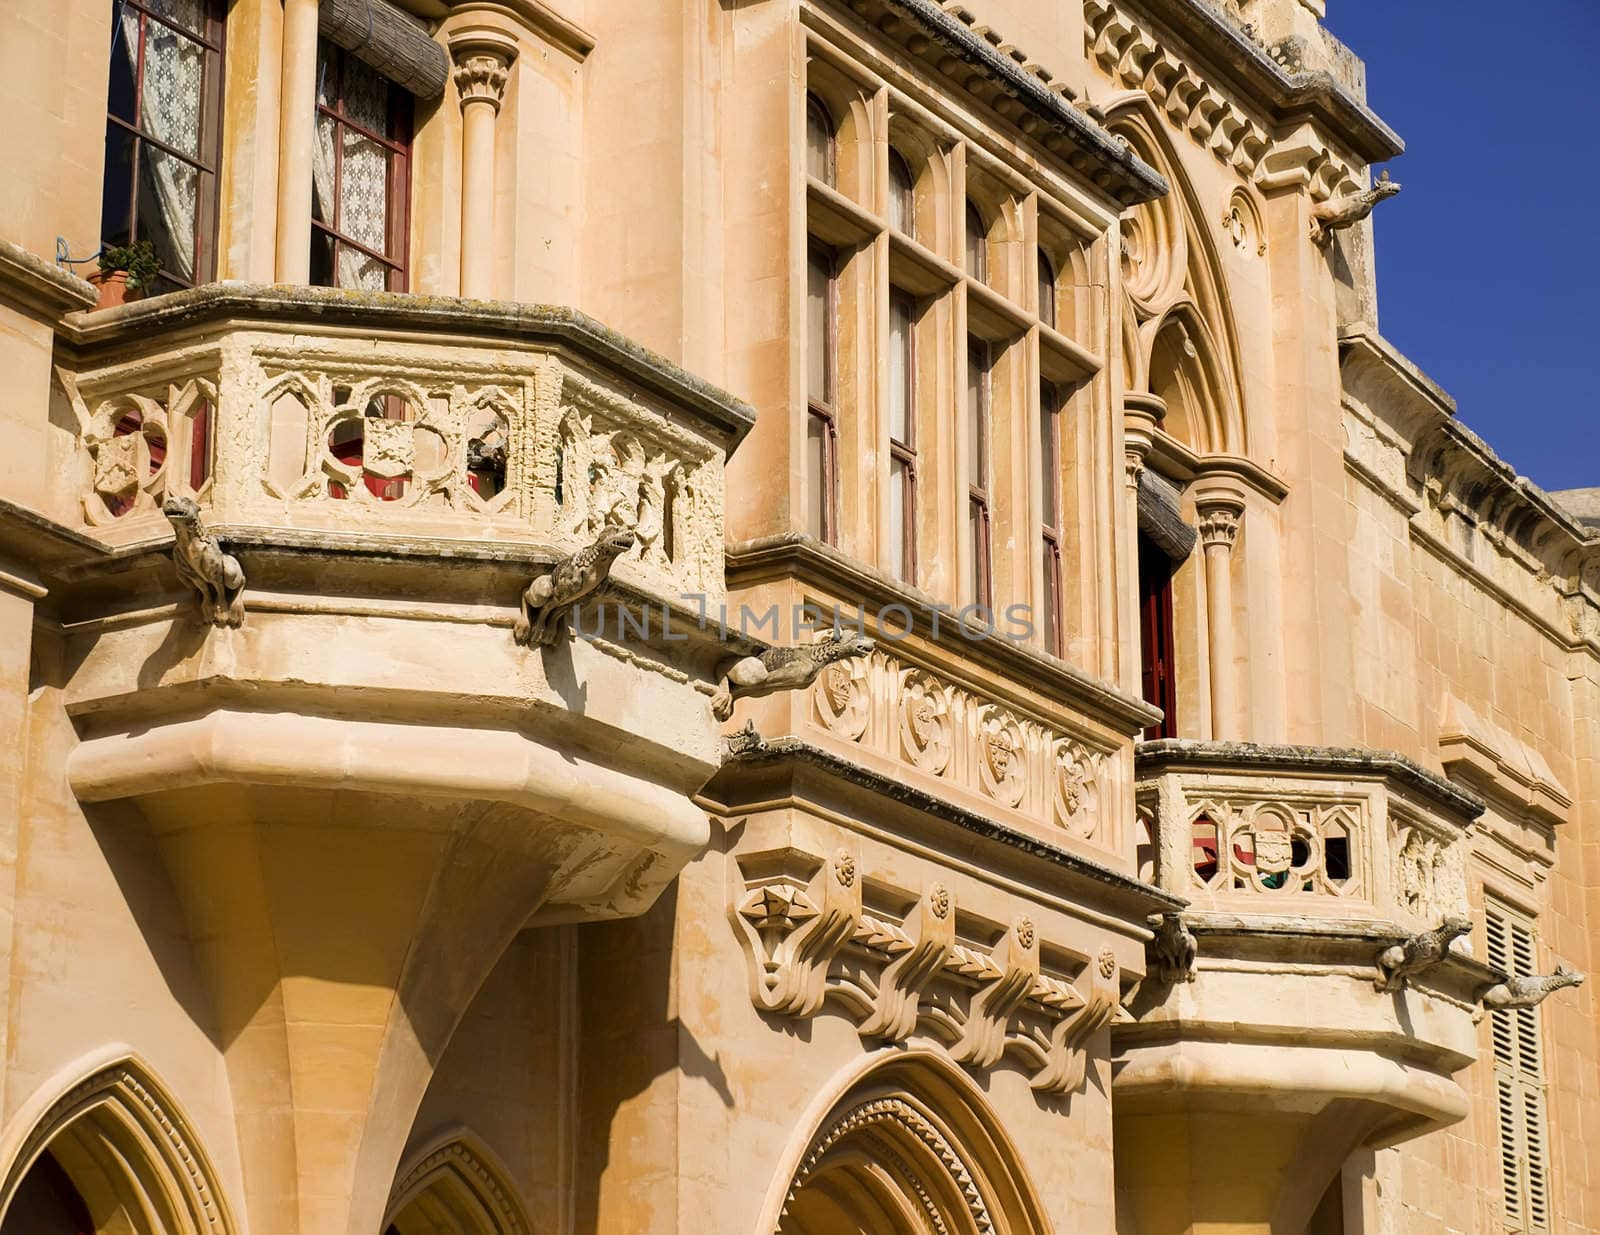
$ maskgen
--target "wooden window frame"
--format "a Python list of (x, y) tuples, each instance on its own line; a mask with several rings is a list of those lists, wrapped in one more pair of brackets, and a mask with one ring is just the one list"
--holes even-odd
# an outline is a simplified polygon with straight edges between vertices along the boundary
[[(1062, 575), (1062, 532), (1064, 495), (1061, 483), (1060, 430), (1063, 402), (1055, 385), (1043, 381), (1040, 388), (1039, 414), (1040, 418), (1041, 532), (1043, 591), (1046, 608), (1045, 613), (1044, 645), (1051, 654), (1060, 657), (1064, 655), (1064, 601)], [(1053, 522), (1043, 517), (1046, 507), (1055, 515)]]
[[(891, 289), (890, 298), (891, 323), (897, 305), (905, 314), (908, 324), (904, 391), (907, 437), (903, 440), (895, 438), (890, 430), (889, 443), (891, 460), (902, 464), (900, 483), (903, 523), (900, 529), (903, 581), (914, 586), (918, 577), (917, 532), (917, 374), (918, 352), (916, 333), (917, 302), (913, 296), (898, 289)], [(891, 463), (891, 484), (894, 482)]]
[[(202, 0), (204, 32), (194, 32), (154, 11), (142, 0), (112, 0), (112, 54), (122, 36), (121, 13), (128, 9), (139, 14), (139, 48), (134, 77), (133, 122), (112, 113), (108, 88), (106, 112), (106, 145), (115, 129), (133, 137), (127, 229), (129, 244), (138, 240), (139, 180), (143, 150), (149, 145), (197, 171), (194, 276), (190, 282), (164, 268), (157, 277), (178, 288), (195, 286), (215, 280), (219, 208), (225, 62), (225, 8), (221, 0)], [(154, 21), (202, 47), (201, 124), (197, 155), (191, 156), (143, 131), (143, 81), (147, 30)], [(103, 244), (108, 230), (104, 216), (105, 179), (112, 173), (109, 157), (102, 171), (102, 207), (99, 228)]]
[(837, 545), (837, 513), (839, 481), (837, 451), (838, 425), (838, 288), (839, 274), (837, 253), (830, 247), (811, 241), (808, 245), (808, 262), (819, 259), (827, 269), (826, 300), (823, 348), (823, 400), (818, 402), (807, 387), (808, 434), (807, 451), (809, 462), (809, 426), (812, 420), (822, 425), (822, 444), (821, 475), (816, 479), (820, 486), (821, 541), (830, 545)]
[[(972, 580), (973, 604), (992, 610), (994, 593), (992, 537), (992, 478), (991, 467), (993, 346), (984, 340), (969, 335), (967, 352), (969, 399), (974, 369), (978, 375), (976, 407), (969, 404), (968, 414), (977, 416), (977, 459), (970, 461), (967, 486), (969, 524), (974, 526), (972, 553), (973, 576)], [(972, 483), (974, 473), (982, 480), (981, 485)]]
[[(345, 71), (352, 54), (326, 39), (319, 39), (318, 62), (330, 64), (336, 73), (331, 106), (317, 99), (315, 116), (328, 116), (333, 122), (334, 178), (332, 192), (332, 224), (311, 217), (313, 247), (321, 234), (332, 238), (332, 274), (337, 287), (339, 248), (346, 245), (385, 267), (385, 291), (408, 291), (409, 265), (410, 191), (414, 109), (413, 96), (388, 78), (388, 134), (378, 134), (344, 114)], [(383, 147), (389, 153), (385, 227), (386, 246), (391, 254), (377, 252), (340, 231), (342, 208), (343, 133), (347, 129)]]

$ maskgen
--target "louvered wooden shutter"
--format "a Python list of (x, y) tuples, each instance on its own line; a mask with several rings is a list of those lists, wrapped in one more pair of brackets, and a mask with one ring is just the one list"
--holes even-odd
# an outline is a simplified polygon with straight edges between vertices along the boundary
[[(1529, 1234), (1549, 1231), (1547, 1144), (1538, 1009), (1492, 1010), (1491, 1023), (1505, 1229)], [(1513, 976), (1531, 976), (1535, 971), (1535, 947), (1531, 922), (1510, 909), (1491, 903), (1486, 912), (1487, 961), (1491, 966)]]

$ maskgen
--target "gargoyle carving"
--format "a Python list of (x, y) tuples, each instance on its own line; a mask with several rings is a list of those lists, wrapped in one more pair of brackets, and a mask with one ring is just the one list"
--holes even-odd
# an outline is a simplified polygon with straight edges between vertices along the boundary
[(245, 578), (238, 559), (224, 552), (215, 535), (205, 530), (196, 504), (191, 498), (175, 496), (166, 500), (162, 510), (174, 529), (173, 558), (179, 582), (196, 590), (201, 622), (220, 627), (237, 627), (242, 624), (244, 613), (242, 594)]
[(811, 685), (826, 666), (840, 660), (869, 654), (875, 646), (874, 640), (865, 636), (846, 636), (838, 633), (816, 644), (772, 648), (758, 656), (740, 658), (726, 671), (712, 699), (712, 711), (719, 721), (731, 717), (734, 701), (740, 698), (760, 697), (783, 691), (803, 689)]
[(1402, 185), (1390, 179), (1389, 173), (1385, 171), (1371, 188), (1331, 200), (1313, 207), (1310, 236), (1318, 245), (1325, 246), (1331, 241), (1333, 232), (1350, 227), (1366, 219), (1378, 203), (1401, 192)]
[(915, 912), (914, 941), (910, 948), (886, 966), (879, 980), (875, 1008), (859, 1028), (861, 1035), (882, 1038), (892, 1042), (904, 1041), (916, 1027), (921, 992), (943, 969), (953, 950), (955, 910), (953, 894), (941, 883), (935, 882), (923, 896)]
[(1562, 988), (1579, 986), (1585, 981), (1586, 974), (1559, 963), (1554, 974), (1523, 977), (1511, 977), (1488, 988), (1481, 997), (1482, 1006), (1474, 1017), (1475, 1024), (1487, 1010), (1507, 1010), (1537, 1007), (1548, 995)]
[(1056, 1024), (1051, 1032), (1046, 1066), (1031, 1079), (1031, 1087), (1044, 1093), (1065, 1094), (1075, 1092), (1084, 1082), (1088, 1059), (1087, 1040), (1111, 1022), (1119, 1006), (1119, 989), (1118, 966), (1114, 955), (1106, 949), (1086, 968), (1079, 985), (1085, 1001), (1082, 1007)]
[(984, 985), (972, 996), (962, 1037), (951, 1050), (952, 1059), (984, 1068), (993, 1066), (1002, 1056), (1006, 1043), (1008, 1024), (1012, 1015), (1029, 995), (1040, 975), (1040, 958), (1036, 928), (1028, 917), (1018, 917), (985, 966), (985, 971), (976, 975)]
[(1454, 938), (1470, 931), (1471, 923), (1468, 918), (1451, 916), (1445, 918), (1439, 927), (1412, 936), (1381, 951), (1376, 958), (1378, 973), (1374, 985), (1379, 992), (1402, 990), (1411, 976), (1436, 966), (1444, 961)]
[(514, 626), (514, 639), (519, 646), (550, 645), (555, 641), (561, 620), (571, 607), (594, 592), (605, 583), (617, 558), (635, 546), (635, 534), (627, 528), (609, 527), (602, 531), (595, 541), (573, 554), (556, 562), (547, 573), (532, 581), (522, 594), (519, 615)]
[(1157, 976), (1163, 981), (1173, 985), (1194, 981), (1197, 952), (1197, 939), (1189, 930), (1179, 912), (1166, 912), (1151, 918), (1156, 931), (1150, 948)]
[(833, 958), (852, 939), (862, 915), (861, 884), (854, 855), (841, 848), (827, 861), (805, 888), (786, 882), (767, 883), (751, 891), (736, 907), (737, 924), (751, 936), (752, 998), (763, 1011), (802, 1017), (814, 1015), (824, 1003), (828, 970)]
[(749, 721), (742, 729), (724, 737), (724, 749), (727, 756), (732, 757), (757, 752), (765, 748), (766, 742), (757, 729), (753, 721)]

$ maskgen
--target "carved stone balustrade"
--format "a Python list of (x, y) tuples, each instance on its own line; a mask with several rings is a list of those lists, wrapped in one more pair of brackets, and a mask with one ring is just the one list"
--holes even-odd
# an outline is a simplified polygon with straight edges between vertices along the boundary
[(69, 489), (55, 515), (112, 545), (130, 545), (165, 534), (159, 508), (168, 496), (189, 496), (198, 502), (209, 526), (368, 538), (397, 545), (437, 540), (576, 548), (610, 522), (635, 530), (638, 546), (618, 567), (619, 577), (668, 594), (705, 594), (715, 603), (722, 593), (722, 462), (749, 423), (751, 412), (572, 310), (318, 289), (215, 285), (84, 318), (65, 340), (59, 371), (64, 422), (76, 430), (60, 469)]
[(1160, 740), (1139, 745), (1136, 756), (1136, 792), (1143, 874), (1167, 891), (1190, 901), (1193, 910), (1387, 919), (1410, 927), (1466, 911), (1464, 832), (1483, 807), (1473, 796), (1400, 756), (1353, 750)]

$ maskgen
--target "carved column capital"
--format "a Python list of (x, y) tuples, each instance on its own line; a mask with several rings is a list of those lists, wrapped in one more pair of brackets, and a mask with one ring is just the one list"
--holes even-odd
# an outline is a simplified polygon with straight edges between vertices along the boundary
[(502, 102), (509, 76), (509, 68), (516, 58), (518, 49), (515, 39), (500, 30), (482, 27), (475, 27), (453, 33), (448, 40), (453, 64), (453, 75), (463, 111), (471, 103), (479, 101), (488, 102), (497, 112)]
[(1125, 464), (1127, 485), (1131, 490), (1136, 488), (1155, 439), (1155, 434), (1166, 414), (1166, 406), (1163, 400), (1152, 394), (1130, 392), (1124, 396), (1123, 411), (1125, 446)]
[(1240, 521), (1240, 510), (1221, 506), (1214, 506), (1198, 512), (1198, 528), (1202, 545), (1207, 548), (1220, 547), (1231, 550), (1236, 540)]

